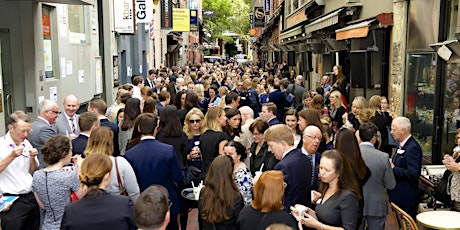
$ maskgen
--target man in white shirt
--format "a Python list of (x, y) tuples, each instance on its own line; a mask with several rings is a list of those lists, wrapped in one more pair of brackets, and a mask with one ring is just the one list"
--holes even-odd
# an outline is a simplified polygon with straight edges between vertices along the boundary
[(132, 81), (133, 87), (133, 93), (132, 97), (135, 98), (137, 98), (142, 101), (141, 89), (144, 87), (144, 78), (141, 76), (135, 76)]
[(37, 157), (38, 151), (30, 143), (26, 138), (31, 131), (31, 122), (29, 117), (22, 111), (17, 111), (9, 116), (8, 133), (0, 138), (0, 193), (6, 196), (19, 196), (19, 198), (14, 202), (9, 211), (0, 213), (1, 225), (2, 229), (30, 229), (39, 230), (40, 216), (39, 207), (32, 191), (32, 174), (37, 168), (39, 163)]
[(320, 129), (317, 126), (311, 125), (306, 127), (303, 133), (303, 145), (301, 149), (302, 153), (309, 157), (312, 168), (312, 172), (311, 189), (317, 191), (319, 187), (318, 175), (319, 171), (319, 165), (321, 157), (321, 153), (317, 152), (323, 135)]

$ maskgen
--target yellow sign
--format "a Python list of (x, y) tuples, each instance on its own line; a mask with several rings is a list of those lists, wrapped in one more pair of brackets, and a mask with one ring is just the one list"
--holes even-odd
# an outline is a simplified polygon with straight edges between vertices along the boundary
[(190, 32), (190, 10), (188, 9), (177, 8), (173, 8), (172, 15), (173, 26), (172, 29), (173, 32)]

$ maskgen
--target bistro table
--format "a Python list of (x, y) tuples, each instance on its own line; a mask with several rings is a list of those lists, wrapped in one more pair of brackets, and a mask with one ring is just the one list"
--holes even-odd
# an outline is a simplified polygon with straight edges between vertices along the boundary
[(453, 230), (460, 230), (460, 212), (452, 211), (426, 211), (428, 212), (423, 212), (417, 215), (416, 218), (419, 223), (424, 226), (430, 228), (434, 229)]

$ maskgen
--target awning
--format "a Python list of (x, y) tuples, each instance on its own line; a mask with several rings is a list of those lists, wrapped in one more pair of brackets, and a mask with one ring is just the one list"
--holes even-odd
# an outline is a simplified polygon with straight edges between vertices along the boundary
[(355, 24), (351, 25), (350, 25), (341, 29), (336, 30), (336, 40), (342, 40), (350, 38), (358, 38), (365, 37), (368, 35), (369, 29), (369, 25), (376, 20), (374, 19), (370, 20)]
[(300, 26), (297, 27), (292, 29), (288, 31), (284, 32), (279, 35), (279, 39), (281, 40), (286, 39), (290, 37), (296, 36), (302, 34), (302, 27)]
[(432, 48), (437, 51), (437, 53), (441, 58), (450, 63), (460, 63), (460, 44), (458, 40), (448, 40), (450, 41), (446, 41), (428, 45)]
[(310, 33), (314, 31), (318, 30), (337, 24), (339, 20), (339, 13), (344, 9), (339, 9), (334, 12), (315, 20), (304, 27), (305, 29), (305, 33)]
[(183, 40), (181, 32), (177, 33), (179, 32), (170, 32), (166, 35), (173, 37), (171, 38), (176, 41), (181, 41)]
[[(97, 0), (37, 0), (37, 2), (54, 3), (62, 4), (75, 5), (94, 5), (96, 1)], [(15, 1), (24, 1), (22, 0), (12, 0)]]

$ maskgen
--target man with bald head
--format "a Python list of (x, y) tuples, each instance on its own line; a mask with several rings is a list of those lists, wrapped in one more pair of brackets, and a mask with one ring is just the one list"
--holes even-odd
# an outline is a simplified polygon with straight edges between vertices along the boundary
[(64, 113), (56, 119), (57, 134), (68, 135), (72, 139), (76, 137), (80, 134), (80, 130), (78, 122), (79, 115), (77, 114), (76, 113), (80, 107), (80, 103), (75, 95), (67, 95), (64, 99), (63, 103)]
[(31, 125), (31, 131), (27, 138), (34, 148), (36, 148), (38, 151), (39, 168), (44, 168), (47, 164), (43, 161), (43, 156), (40, 150), (41, 148), (49, 138), (57, 134), (57, 131), (55, 123), (61, 112), (59, 110), (57, 103), (50, 100), (46, 99), (40, 102), (38, 110), (39, 114), (35, 121)]
[(312, 171), (311, 188), (313, 190), (318, 190), (318, 169), (321, 157), (321, 153), (317, 152), (320, 143), (323, 136), (321, 130), (317, 126), (311, 125), (306, 127), (303, 133), (303, 144), (301, 149), (302, 153), (306, 155), (310, 159), (312, 167)]

